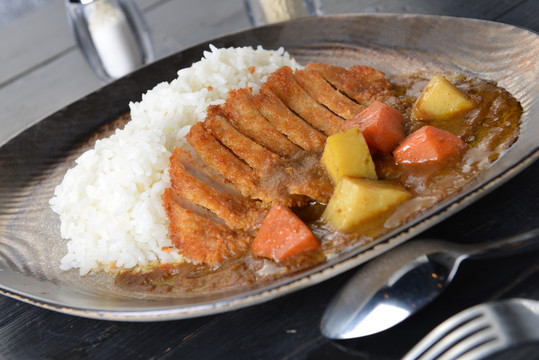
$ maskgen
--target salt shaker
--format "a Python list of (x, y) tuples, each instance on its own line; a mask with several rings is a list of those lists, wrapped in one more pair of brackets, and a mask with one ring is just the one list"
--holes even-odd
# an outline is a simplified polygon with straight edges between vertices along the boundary
[(256, 26), (283, 21), (289, 20), (302, 17), (322, 15), (323, 12), (321, 4), (321, 0), (244, 0), (244, 2), (251, 25)]
[(107, 82), (121, 77), (135, 70), (144, 64), (154, 60), (154, 53), (149, 32), (142, 15), (134, 3), (128, 0), (65, 0), (66, 9), (69, 22), (73, 30), (78, 44), (86, 59), (96, 74), (102, 81)]

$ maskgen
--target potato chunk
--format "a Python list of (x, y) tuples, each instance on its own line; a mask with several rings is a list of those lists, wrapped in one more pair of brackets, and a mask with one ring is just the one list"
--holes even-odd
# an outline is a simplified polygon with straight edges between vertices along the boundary
[(368, 146), (359, 128), (354, 127), (332, 135), (327, 138), (321, 161), (325, 167), (334, 183), (337, 183), (341, 177), (345, 176), (377, 178), (377, 176), (374, 163), (370, 154)]
[(412, 110), (412, 119), (440, 119), (449, 118), (472, 109), (474, 105), (461, 91), (444, 77), (436, 74), (428, 83), (415, 103)]
[(362, 178), (345, 177), (341, 178), (334, 191), (334, 193), (327, 206), (322, 216), (322, 220), (330, 225), (336, 230), (345, 232), (349, 231), (374, 218), (385, 213), (389, 210), (410, 198), (411, 194), (403, 188), (387, 181)]

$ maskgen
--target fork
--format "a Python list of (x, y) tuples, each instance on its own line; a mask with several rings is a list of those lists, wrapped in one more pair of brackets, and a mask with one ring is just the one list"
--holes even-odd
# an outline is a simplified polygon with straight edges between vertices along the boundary
[(403, 360), (418, 359), (422, 360), (437, 359), (441, 360), (452, 359), (483, 359), (501, 352), (510, 348), (514, 348), (518, 346), (521, 351), (527, 346), (535, 346), (535, 352), (530, 354), (529, 350), (523, 358), (535, 358), (539, 353), (539, 301), (524, 299), (511, 299), (480, 304), (460, 312), (441, 323), (418, 343), (404, 356)]

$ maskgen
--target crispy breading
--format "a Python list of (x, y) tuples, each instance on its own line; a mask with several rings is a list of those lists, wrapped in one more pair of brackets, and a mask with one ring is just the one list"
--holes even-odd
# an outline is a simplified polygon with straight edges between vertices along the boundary
[(320, 162), (327, 135), (338, 132), (345, 120), (354, 117), (375, 99), (397, 99), (383, 73), (365, 66), (356, 66), (348, 69), (322, 64), (312, 64), (294, 74), (289, 67), (283, 67), (270, 76), (257, 95), (253, 97), (251, 89), (230, 90), (224, 106), (209, 106), (205, 122), (193, 125), (186, 139), (200, 158), (200, 164), (185, 150), (177, 148), (172, 156), (169, 171), (172, 187), (166, 190), (163, 200), (170, 223), (170, 232), (173, 243), (186, 258), (216, 266), (225, 259), (239, 255), (248, 248), (270, 205), (277, 203), (289, 207), (301, 207), (312, 201), (327, 203), (333, 192), (333, 184)]
[(295, 79), (307, 92), (314, 99), (338, 115), (347, 120), (359, 114), (365, 107), (353, 101), (334, 88), (317, 72), (313, 70), (296, 70), (293, 75)]
[(287, 136), (293, 142), (305, 150), (310, 150), (322, 152), (326, 141), (326, 136), (321, 133), (291, 111), (265, 84), (254, 98), (254, 102), (257, 108), (264, 117), (275, 126), (275, 128)]
[[(230, 228), (235, 229), (253, 230), (259, 227), (267, 211), (259, 202), (253, 200), (243, 196), (218, 189), (213, 182), (209, 184), (203, 181), (209, 176), (201, 176), (200, 171), (195, 175), (190, 173), (187, 169), (196, 167), (191, 156), (186, 150), (176, 148), (170, 159), (169, 173), (171, 181), (172, 187), (178, 195), (183, 197), (198, 205), (203, 207), (214, 213), (226, 223)], [(188, 163), (190, 166), (183, 165)]]
[(286, 158), (290, 157), (302, 149), (294, 144), (285, 136), (274, 127), (257, 109), (253, 102), (253, 96), (250, 89), (236, 89), (230, 91), (225, 104), (223, 108), (230, 122), (241, 132), (269, 150)]
[(180, 152), (173, 154), (178, 162), (191, 174), (207, 184), (222, 192), (228, 193), (235, 196), (242, 196), (240, 191), (228, 180), (217, 172), (211, 167), (204, 163), (200, 157), (199, 158), (195, 152), (190, 152), (182, 148)]
[(193, 261), (200, 263), (205, 263), (211, 266), (216, 266), (226, 259), (238, 256), (247, 251), (252, 240), (252, 237), (247, 232), (239, 230), (233, 230), (225, 225), (216, 223), (209, 219), (201, 216), (192, 211), (181, 206), (175, 201), (175, 196), (173, 190), (169, 188), (164, 191), (163, 202), (165, 210), (170, 221), (169, 232), (172, 242), (180, 253), (185, 257)]
[(277, 201), (286, 206), (294, 206), (305, 205), (308, 201), (307, 197), (290, 194), (287, 190), (288, 183), (286, 178), (275, 172), (274, 167), (267, 170), (263, 177), (265, 179), (271, 178), (276, 180), (271, 182), (265, 181), (265, 185), (261, 187), (259, 175), (244, 162), (238, 158), (228, 149), (224, 146), (211, 134), (204, 129), (202, 123), (197, 123), (191, 129), (187, 137), (188, 142), (200, 156), (203, 161), (232, 183), (240, 191), (243, 196), (261, 200), (265, 203), (270, 204)]
[(304, 67), (308, 70), (312, 70), (317, 72), (334, 87), (362, 105), (368, 105), (375, 100), (394, 95), (391, 83), (385, 77), (385, 73), (367, 66), (353, 66), (348, 70), (342, 67), (319, 63), (312, 63)]
[(226, 119), (225, 115), (220, 106), (209, 106), (208, 113), (204, 123), (204, 128), (208, 131), (225, 146), (246, 162), (250, 166), (256, 170), (266, 173), (268, 169), (279, 163), (281, 159), (278, 155), (268, 150), (241, 133)]
[(279, 69), (270, 76), (266, 82), (266, 84), (277, 97), (292, 110), (315, 128), (321, 131), (327, 135), (330, 135), (340, 131), (340, 128), (344, 122), (344, 120), (330, 111), (311, 97), (297, 82), (294, 78), (291, 68), (286, 66)]
[(215, 139), (216, 138), (205, 130), (202, 123), (196, 123), (190, 130), (187, 136), (187, 140), (204, 162), (235, 185), (236, 188), (245, 196), (249, 196), (256, 188), (256, 175), (252, 169), (246, 164)]

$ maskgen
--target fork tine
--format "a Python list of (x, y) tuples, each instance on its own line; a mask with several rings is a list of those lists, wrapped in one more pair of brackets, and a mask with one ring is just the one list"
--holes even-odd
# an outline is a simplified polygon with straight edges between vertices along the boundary
[(500, 342), (495, 331), (489, 327), (481, 328), (475, 333), (463, 337), (461, 341), (453, 346), (440, 356), (439, 360), (454, 359), (479, 359), (499, 349)]
[(488, 356), (509, 348), (525, 345), (536, 344), (535, 351), (539, 348), (539, 301), (524, 299), (510, 299), (501, 301), (481, 304), (463, 311), (451, 317), (440, 324), (426, 336), (404, 356), (404, 360), (416, 359), (425, 360), (434, 359), (443, 360), (447, 359), (472, 360), (483, 359)]
[(466, 344), (482, 343), (489, 336), (493, 336), (491, 331), (489, 335), (489, 323), (485, 318), (482, 308), (474, 307), (446, 320), (432, 331), (424, 338), (408, 353), (404, 359), (434, 359), (445, 355), (450, 348), (452, 353), (460, 353), (463, 349), (467, 349)]

